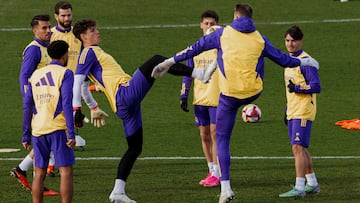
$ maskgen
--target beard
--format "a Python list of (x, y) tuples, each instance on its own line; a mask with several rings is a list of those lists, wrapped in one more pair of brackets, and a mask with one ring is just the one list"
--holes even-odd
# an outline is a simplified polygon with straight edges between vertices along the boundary
[(59, 22), (59, 25), (64, 28), (66, 29), (71, 27), (72, 21), (70, 21), (68, 22), (70, 23), (66, 24), (63, 22)]

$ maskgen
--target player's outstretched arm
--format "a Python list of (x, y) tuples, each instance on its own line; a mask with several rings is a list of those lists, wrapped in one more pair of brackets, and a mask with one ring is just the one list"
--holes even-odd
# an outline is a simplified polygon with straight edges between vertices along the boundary
[(166, 73), (167, 73), (171, 66), (175, 64), (176, 63), (173, 57), (167, 59), (155, 66), (152, 72), (151, 76), (154, 78), (160, 77), (164, 75)]
[(300, 66), (308, 66), (315, 67), (318, 71), (319, 69), (319, 65), (318, 61), (311, 57), (307, 57), (303, 58), (300, 58)]

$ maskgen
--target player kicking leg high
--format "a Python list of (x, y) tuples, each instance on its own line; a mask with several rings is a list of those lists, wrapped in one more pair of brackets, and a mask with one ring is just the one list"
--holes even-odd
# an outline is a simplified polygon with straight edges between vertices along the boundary
[[(159, 55), (155, 55), (138, 68), (132, 76), (128, 75), (116, 61), (113, 57), (100, 48), (100, 33), (96, 27), (96, 21), (89, 19), (85, 19), (77, 22), (74, 26), (73, 31), (76, 37), (81, 40), (84, 48), (79, 57), (79, 63), (76, 69), (74, 79), (73, 106), (75, 113), (75, 125), (82, 128), (84, 116), (81, 111), (81, 83), (87, 77), (101, 89), (106, 95), (112, 109), (122, 121), (124, 128), (124, 133), (128, 146), (127, 150), (120, 160), (117, 171), (114, 187), (109, 197), (111, 202), (135, 203), (136, 201), (132, 200), (126, 195), (125, 188), (127, 179), (137, 158), (142, 151), (143, 139), (143, 130), (142, 123), (141, 102), (151, 88), (155, 80), (151, 75), (156, 64), (163, 62), (166, 58)], [(208, 81), (212, 72), (209, 68), (201, 69), (197, 69), (191, 68), (179, 63), (175, 64), (171, 64), (167, 70), (170, 74), (195, 77), (203, 81)], [(108, 116), (96, 106), (91, 109), (91, 120), (94, 125), (98, 127), (105, 125), (105, 118)]]

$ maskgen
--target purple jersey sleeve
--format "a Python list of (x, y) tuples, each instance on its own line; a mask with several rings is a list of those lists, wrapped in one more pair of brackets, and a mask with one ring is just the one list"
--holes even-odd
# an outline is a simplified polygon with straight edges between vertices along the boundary
[(23, 61), (21, 67), (19, 79), (21, 93), (23, 97), (25, 93), (24, 90), (24, 85), (28, 85), (28, 80), (34, 71), (36, 70), (37, 66), (40, 62), (41, 58), (41, 54), (40, 47), (34, 45), (30, 46), (24, 51)]
[(219, 29), (208, 35), (206, 35), (202, 37), (196, 42), (186, 49), (178, 53), (174, 56), (175, 61), (178, 62), (183, 61), (187, 59), (189, 59), (201, 53), (201, 52), (220, 47), (220, 37), (222, 33), (223, 29)]
[(68, 68), (65, 73), (62, 85), (60, 91), (61, 91), (62, 107), (64, 112), (68, 134), (68, 139), (75, 139), (75, 133), (73, 115), (72, 98), (73, 100), (73, 87), (74, 77), (72, 71)]
[(86, 54), (86, 57), (83, 63), (79, 63), (77, 66), (75, 73), (76, 74), (88, 75), (90, 71), (93, 67), (96, 64), (97, 60), (96, 56), (94, 52), (90, 47)]
[(263, 38), (265, 41), (265, 47), (263, 52), (263, 56), (267, 57), (273, 61), (274, 62), (283, 67), (295, 67), (300, 66), (300, 60), (296, 58), (292, 57), (287, 54), (284, 53), (271, 44), (271, 43), (264, 35)]
[[(180, 99), (184, 99), (188, 98), (189, 91), (192, 84), (193, 79), (191, 78), (192, 77), (184, 76), (182, 80), (182, 89), (180, 97)], [(188, 59), (186, 62), (186, 66), (190, 67), (194, 67), (193, 59)], [(184, 92), (183, 90), (184, 87)]]
[(31, 142), (31, 123), (34, 106), (33, 96), (32, 94), (31, 85), (29, 85), (29, 89), (23, 96), (23, 127), (22, 142), (26, 142), (30, 144)]
[(318, 71), (316, 68), (308, 66), (301, 66), (300, 69), (305, 79), (307, 86), (307, 88), (301, 88), (301, 86), (300, 85), (296, 85), (295, 88), (295, 93), (309, 94), (316, 93), (320, 93), (321, 89), (320, 79), (319, 76)]
[(86, 57), (83, 63), (79, 63), (77, 66), (75, 73), (75, 74), (84, 75), (86, 76), (90, 74), (91, 73), (103, 86), (104, 84), (102, 80), (102, 68), (100, 68), (101, 66), (92, 48), (89, 48), (89, 49), (86, 54)]

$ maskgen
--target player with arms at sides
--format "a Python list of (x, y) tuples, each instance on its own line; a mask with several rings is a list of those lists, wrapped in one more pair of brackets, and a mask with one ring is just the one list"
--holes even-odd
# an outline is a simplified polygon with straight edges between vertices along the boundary
[[(100, 48), (100, 33), (96, 26), (96, 21), (89, 19), (84, 19), (75, 23), (73, 30), (76, 37), (82, 41), (84, 48), (79, 57), (79, 61), (74, 78), (74, 89), (73, 106), (75, 113), (75, 125), (79, 127), (83, 126), (83, 115), (81, 111), (81, 82), (88, 76), (105, 94), (109, 102), (112, 109), (123, 122), (124, 132), (128, 146), (128, 149), (122, 157), (118, 166), (117, 175), (113, 190), (109, 197), (111, 202), (133, 203), (137, 202), (128, 197), (125, 192), (126, 181), (137, 158), (142, 151), (143, 137), (141, 102), (151, 88), (155, 80), (151, 75), (155, 66), (167, 58), (159, 55), (153, 56), (137, 69), (132, 76), (128, 75), (116, 61), (113, 57)], [(177, 62), (170, 67), (169, 73), (176, 75), (187, 76), (191, 76), (206, 82), (208, 81), (213, 70), (208, 68), (201, 69), (191, 68)], [(105, 115), (99, 112), (95, 113), (91, 112), (91, 118), (96, 126), (101, 126), (105, 125)]]
[(72, 10), (72, 6), (69, 2), (65, 1), (59, 1), (55, 6), (54, 11), (55, 9), (54, 16), (57, 22), (56, 26), (52, 27), (51, 32), (51, 36), (50, 41), (61, 40), (63, 40), (69, 44), (69, 54), (68, 52), (69, 58), (67, 68), (71, 69), (74, 73), (76, 68), (79, 54), (80, 54), (81, 48), (81, 41), (75, 37), (72, 31), (72, 16), (73, 18)]
[[(286, 89), (287, 107), (286, 109), (288, 133), (295, 162), (296, 181), (293, 189), (285, 193), (278, 195), (281, 197), (303, 197), (307, 194), (320, 193), (320, 188), (314, 172), (311, 156), (307, 148), (309, 147), (311, 134), (312, 122), (314, 121), (316, 114), (316, 94), (321, 92), (320, 78), (317, 69), (313, 67), (306, 67), (301, 66), (294, 68), (284, 68), (284, 76)], [(299, 58), (308, 57), (309, 55), (302, 49), (303, 39), (303, 33), (299, 26), (294, 25), (287, 30), (285, 34), (285, 45), (287, 50), (291, 56)]]
[[(72, 31), (72, 24), (73, 12), (72, 14), (73, 9), (72, 5), (67, 1), (59, 1), (54, 8), (54, 16), (56, 20), (57, 24), (51, 30), (51, 35), (50, 42), (57, 40), (63, 40), (68, 43), (69, 47), (69, 51), (68, 53), (69, 57), (67, 67), (68, 68), (75, 72), (76, 67), (78, 62), (78, 57), (82, 48), (82, 44), (80, 40), (75, 37)], [(82, 85), (82, 97), (89, 108), (92, 108), (98, 105), (90, 102), (94, 100), (88, 97), (93, 97), (89, 89), (89, 81), (87, 78)], [(51, 177), (55, 176), (53, 164), (51, 160), (48, 168), (47, 175)]]
[[(73, 9), (71, 4), (67, 1), (59, 1), (55, 6), (55, 11), (54, 15), (57, 22), (57, 25), (51, 29), (52, 33), (51, 36), (50, 41), (59, 40), (63, 40), (69, 44), (69, 58), (67, 66), (70, 69), (75, 73), (76, 68), (78, 63), (78, 58), (82, 48), (82, 43), (79, 39), (75, 37), (74, 33), (72, 31), (72, 19), (73, 15), (72, 11)], [(88, 87), (89, 87), (90, 82), (88, 78), (82, 83), (81, 92), (82, 98), (90, 109), (98, 105), (92, 102), (96, 101), (92, 98), (92, 95)]]
[[(200, 80), (194, 79), (193, 94), (193, 100), (195, 120), (199, 130), (203, 152), (207, 161), (209, 172), (205, 179), (202, 180), (198, 183), (207, 187), (217, 186), (220, 182), (219, 176), (220, 176), (217, 162), (216, 143), (216, 106), (217, 108), (220, 93), (218, 83), (218, 73), (217, 69), (208, 83), (204, 84)], [(186, 65), (190, 67), (200, 68), (207, 67), (216, 59), (217, 54), (217, 50), (213, 49), (202, 53), (195, 57), (186, 61)], [(204, 36), (211, 27), (212, 31), (218, 27), (219, 17), (215, 11), (207, 10), (202, 13), (201, 18), (200, 27), (202, 30)], [(189, 112), (188, 107), (188, 94), (194, 78), (189, 77), (183, 77), (180, 98), (180, 108), (186, 112)]]
[[(41, 14), (33, 17), (30, 23), (34, 36), (34, 40), (28, 44), (23, 53), (23, 59), (19, 76), (20, 89), (23, 99), (28, 89), (28, 80), (35, 70), (42, 68), (49, 64), (52, 61), (47, 52), (47, 47), (50, 42), (50, 16), (46, 14)], [(28, 181), (26, 175), (27, 170), (33, 165), (34, 153), (32, 149), (27, 156), (22, 160), (18, 166), (10, 171), (11, 176), (15, 177), (19, 181), (22, 186), (31, 191), (31, 186)], [(44, 187), (44, 196), (55, 196), (59, 195), (59, 193)]]
[(73, 149), (76, 145), (72, 105), (72, 90), (74, 79), (73, 72), (65, 67), (67, 62), (68, 55), (68, 44), (64, 41), (54, 41), (48, 47), (47, 51), (52, 60), (48, 66), (36, 70), (29, 79), (29, 83), (28, 90), (25, 94), (23, 102), (23, 128), (22, 143), (25, 149), (29, 149), (32, 142), (34, 153), (35, 174), (32, 186), (32, 202), (37, 203), (43, 202), (43, 192), (46, 173), (51, 151), (54, 153), (55, 161), (55, 165), (59, 168), (60, 174), (60, 192), (62, 203), (68, 203), (72, 202), (73, 190), (73, 166), (75, 159)]
[[(259, 97), (263, 89), (264, 66), (265, 58), (266, 57), (283, 67), (296, 67), (300, 65), (318, 66), (318, 62), (311, 57), (298, 59), (290, 56), (282, 52), (271, 44), (269, 40), (258, 32), (252, 19), (252, 9), (250, 5), (246, 4), (236, 4), (234, 10), (234, 21), (228, 26), (216, 30), (210, 34), (202, 37), (196, 42), (174, 56), (166, 60), (155, 67), (152, 76), (156, 77), (164, 75), (172, 64), (188, 59), (197, 55), (204, 51), (214, 49), (218, 50), (217, 62), (220, 70), (219, 78), (220, 92), (221, 92), (216, 114), (216, 132), (217, 152), (221, 176), (220, 179), (221, 191), (219, 199), (219, 203), (230, 202), (235, 196), (230, 184), (230, 164), (231, 160), (230, 153), (230, 144), (231, 136), (238, 110), (240, 106), (251, 103)], [(209, 68), (216, 66), (216, 62), (211, 64)]]

